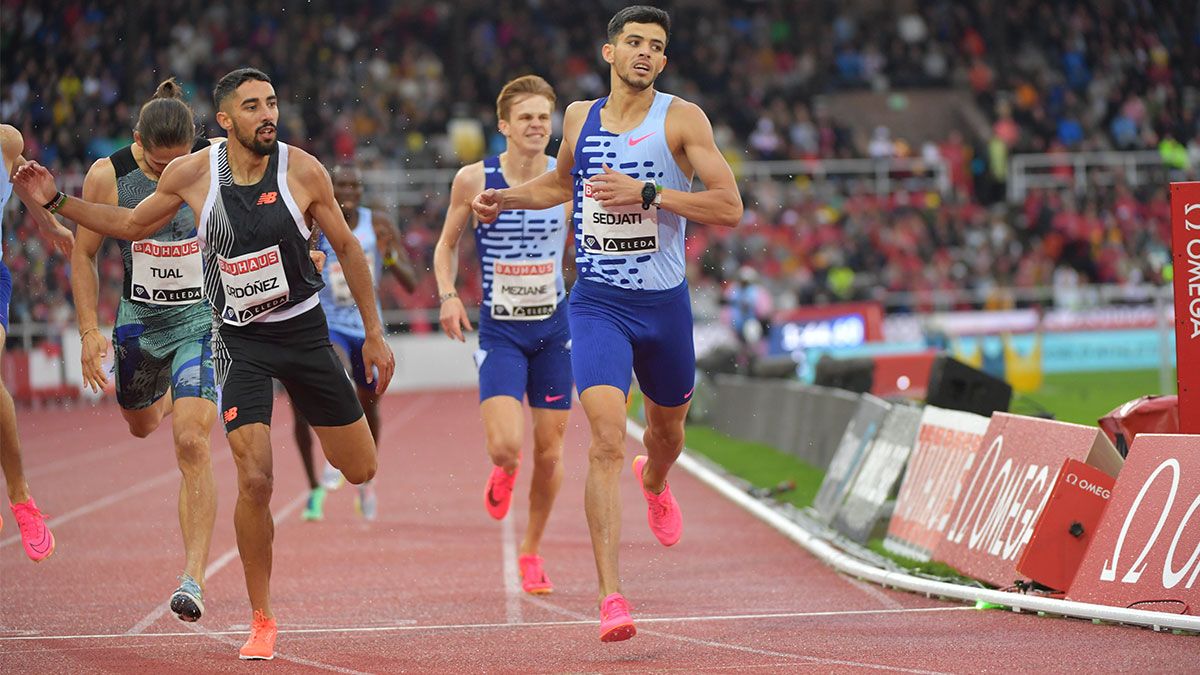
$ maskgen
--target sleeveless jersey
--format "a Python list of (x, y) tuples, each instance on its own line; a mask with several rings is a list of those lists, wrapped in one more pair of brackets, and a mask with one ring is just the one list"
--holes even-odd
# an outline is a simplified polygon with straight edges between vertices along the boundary
[[(483, 299), (481, 313), (489, 318), (508, 321), (547, 319), (565, 297), (562, 269), (562, 258), (566, 237), (563, 205), (557, 205), (545, 210), (502, 210), (494, 223), (477, 223), (474, 233), (481, 268)], [(496, 155), (484, 159), (485, 188), (503, 189), (509, 187), (501, 171), (500, 158)], [(555, 158), (549, 156), (547, 170), (553, 170), (557, 164)]]
[(653, 181), (668, 189), (691, 192), (691, 181), (678, 166), (667, 143), (665, 128), (666, 114), (675, 97), (658, 91), (645, 118), (637, 127), (618, 135), (601, 127), (600, 112), (608, 97), (597, 100), (590, 108), (576, 144), (574, 156), (574, 219), (578, 278), (630, 290), (664, 290), (677, 287), (685, 281), (685, 219), (677, 214), (651, 207), (645, 211), (640, 204), (604, 210), (591, 196), (589, 179), (603, 172), (602, 164), (641, 181)]
[[(13, 193), (13, 187), (6, 167), (0, 160), (0, 173), (3, 177), (0, 181), (0, 221), (2, 221), (6, 206)], [(0, 256), (3, 252), (3, 231), (0, 229)]]
[[(317, 248), (326, 255), (322, 276), (324, 285), (319, 294), (320, 300), (325, 312), (330, 329), (365, 339), (365, 330), (360, 313), (343, 274), (341, 265), (331, 245), (322, 232), (319, 236)], [(378, 283), (384, 269), (374, 228), (371, 209), (361, 206), (357, 208), (359, 222), (353, 232), (363, 248), (374, 283)]]
[[(210, 327), (209, 310), (203, 299), (201, 261), (196, 237), (197, 227), (193, 211), (185, 203), (167, 225), (146, 239), (135, 242), (117, 240), (124, 264), (123, 292), (116, 321), (118, 326), (136, 323), (146, 326), (172, 326), (172, 335), (201, 333)], [(130, 145), (110, 155), (116, 179), (117, 206), (132, 209), (156, 191), (157, 182), (143, 172), (134, 158)], [(198, 139), (192, 149), (194, 153), (208, 147), (207, 139)]]
[(323, 284), (312, 263), (308, 251), (309, 229), (288, 187), (287, 178), (289, 146), (278, 141), (260, 181), (254, 185), (238, 185), (234, 183), (227, 152), (227, 141), (210, 148), (210, 187), (201, 215), (198, 234), (204, 258), (205, 291), (219, 323), (240, 326), (256, 321), (278, 322), (300, 315), (318, 305), (318, 292)]

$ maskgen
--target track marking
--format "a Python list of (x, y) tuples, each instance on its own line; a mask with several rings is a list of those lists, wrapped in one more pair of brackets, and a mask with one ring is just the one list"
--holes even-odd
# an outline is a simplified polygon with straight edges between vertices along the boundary
[(506, 605), (506, 618), (508, 624), (520, 624), (524, 622), (521, 600), (523, 592), (518, 580), (519, 576), (517, 568), (517, 549), (514, 520), (511, 510), (502, 521), (502, 555), (503, 559), (502, 568)]
[[(918, 670), (880, 664), (826, 658), (768, 650), (729, 643), (708, 640), (643, 629), (638, 633), (682, 642), (764, 656), (793, 659), (803, 662), (822, 665), (850, 666), (876, 670), (884, 670), (898, 672), (917, 673), (923, 675), (941, 675), (941, 671)], [(930, 610), (853, 610), (842, 612), (815, 612), (804, 616), (870, 614), (889, 614), (920, 611), (962, 611), (973, 607), (953, 607), (949, 608), (930, 608)], [(529, 601), (548, 610), (565, 616), (582, 617), (579, 613), (536, 598), (528, 598)], [(659, 622), (663, 619), (637, 619), (634, 623), (641, 624)], [(701, 621), (701, 617), (681, 617), (674, 621)], [(743, 615), (738, 618), (766, 618), (762, 616), (751, 615)], [(595, 621), (584, 622), (595, 626)]]
[[(469, 631), (485, 629), (502, 629), (544, 627), (565, 627), (597, 624), (595, 619), (581, 618), (576, 620), (550, 621), (528, 621), (517, 624), (497, 623), (416, 625), (408, 623), (402, 625), (330, 627), (326, 628), (280, 628), (278, 633), (293, 635), (437, 631)], [(752, 620), (834, 617), (838, 616), (912, 614), (971, 611), (978, 611), (972, 606), (923, 608), (824, 611), (700, 616), (650, 617), (636, 619), (639, 624)], [(127, 633), (62, 635), (28, 635), (0, 637), (0, 642), (67, 640), (87, 639), (104, 640), (139, 638), (172, 638), (197, 634), (193, 632), (163, 632), (132, 635)], [(530, 595), (524, 599), (561, 614), (577, 617), (585, 616), (550, 604)], [(243, 635), (245, 630), (208, 631), (205, 635)]]
[(843, 573), (838, 573), (841, 578), (870, 597), (877, 600), (885, 607), (891, 609), (897, 609), (904, 606), (874, 585), (859, 580)]
[[(125, 633), (128, 635), (138, 635), (170, 610), (169, 600), (157, 607), (138, 622)], [(205, 579), (208, 580), (238, 556), (238, 548), (235, 544), (207, 567), (205, 571)], [(272, 517), (277, 527), (305, 502), (308, 494), (307, 488)]]

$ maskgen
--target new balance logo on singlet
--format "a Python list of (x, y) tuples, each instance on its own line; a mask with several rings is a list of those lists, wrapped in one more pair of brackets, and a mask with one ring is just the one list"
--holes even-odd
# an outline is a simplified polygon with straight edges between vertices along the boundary
[(275, 203), (279, 194), (274, 191), (262, 193), (258, 199), (255, 205), (267, 205)]

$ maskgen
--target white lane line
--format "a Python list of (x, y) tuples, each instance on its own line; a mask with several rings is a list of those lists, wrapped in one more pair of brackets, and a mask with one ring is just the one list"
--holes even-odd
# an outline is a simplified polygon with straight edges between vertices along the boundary
[[(381, 626), (356, 626), (313, 628), (280, 628), (278, 634), (328, 634), (443, 631), (472, 631), (484, 629), (502, 629), (544, 627), (561, 627), (598, 624), (596, 620), (550, 604), (533, 596), (527, 596), (523, 600), (538, 604), (558, 613), (580, 618), (574, 620), (526, 622), (518, 623), (437, 624), (423, 625), (410, 623)], [(661, 617), (639, 617), (636, 623), (641, 624), (788, 619), (867, 615), (920, 614), (927, 613), (979, 611), (970, 606), (914, 608), (895, 610), (855, 610), (695, 616)], [(85, 639), (104, 640), (138, 638), (170, 638), (193, 635), (193, 632), (163, 632), (132, 635), (125, 633), (105, 634), (51, 635), (25, 635), (0, 637), (0, 642)], [(219, 635), (244, 635), (245, 629), (240, 630), (210, 631), (204, 634)]]
[[(917, 670), (887, 665), (837, 659), (830, 659), (808, 655), (762, 649), (730, 643), (707, 640), (657, 631), (641, 629), (638, 633), (692, 644), (765, 656), (793, 659), (799, 662), (836, 666), (849, 666), (868, 669), (913, 673), (924, 675), (943, 675), (937, 671)], [(961, 611), (969, 608), (957, 607), (955, 608), (931, 608), (927, 610), (856, 610), (840, 612), (827, 612), (797, 613), (797, 615), (809, 616), (894, 614), (921, 611)], [(550, 611), (566, 616), (582, 618), (581, 614), (538, 598), (528, 598), (527, 600)], [(635, 623), (640, 624), (660, 622), (665, 620), (638, 618)], [(671, 620), (676, 622), (702, 620), (702, 617), (684, 617)], [(738, 618), (751, 619), (763, 619), (769, 617), (762, 615), (742, 615)], [(587, 621), (583, 623), (595, 625), (596, 621)], [(773, 617), (785, 615), (769, 615)]]
[[(119, 492), (111, 494), (103, 498), (96, 500), (62, 515), (54, 516), (50, 519), (50, 525), (53, 530), (77, 518), (84, 516), (128, 498), (141, 494), (173, 479), (178, 479), (180, 475), (178, 468), (172, 468), (171, 470), (136, 484)], [(0, 541), (0, 550), (20, 540), (19, 534)]]
[[(326, 671), (342, 673), (349, 675), (370, 675), (363, 672), (287, 654), (277, 650), (274, 653), (275, 660), (282, 660)], [(192, 622), (186, 626), (197, 634), (230, 646), (235, 649), (240, 649), (242, 642), (226, 636), (225, 632), (211, 632)]]
[[(154, 609), (126, 632), (127, 635), (138, 635), (170, 610), (169, 600)], [(235, 544), (207, 567), (205, 571), (205, 578), (208, 580), (238, 556), (238, 550)], [(304, 490), (281, 510), (272, 516), (277, 527), (297, 509), (306, 502), (308, 491)]]
[(503, 562), (502, 567), (504, 579), (507, 624), (520, 624), (524, 622), (521, 600), (523, 593), (518, 581), (517, 558), (517, 549), (514, 520), (511, 510), (502, 521), (502, 550)]
[(892, 609), (902, 608), (903, 605), (872, 584), (867, 583), (845, 574), (839, 574), (843, 580), (861, 591), (868, 596), (878, 601), (885, 607)]

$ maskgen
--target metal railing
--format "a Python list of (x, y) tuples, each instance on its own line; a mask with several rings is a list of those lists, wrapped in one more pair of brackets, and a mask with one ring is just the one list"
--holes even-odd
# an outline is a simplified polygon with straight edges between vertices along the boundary
[(1154, 182), (1164, 182), (1171, 172), (1164, 164), (1158, 151), (1148, 151), (1059, 153), (1053, 154), (1018, 154), (1011, 158), (1009, 167), (1008, 198), (1010, 202), (1022, 202), (1030, 189), (1049, 188), (1072, 188), (1079, 193), (1085, 192), (1089, 186), (1111, 186), (1120, 179), (1132, 187)]

